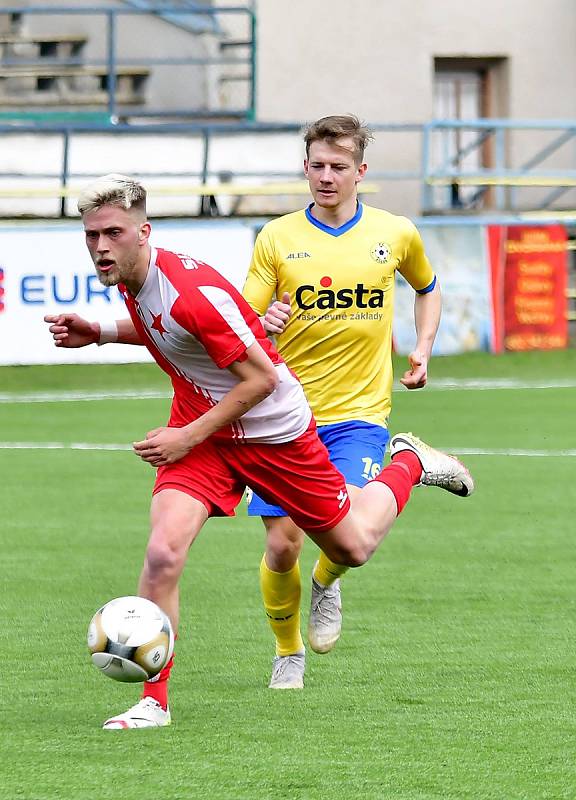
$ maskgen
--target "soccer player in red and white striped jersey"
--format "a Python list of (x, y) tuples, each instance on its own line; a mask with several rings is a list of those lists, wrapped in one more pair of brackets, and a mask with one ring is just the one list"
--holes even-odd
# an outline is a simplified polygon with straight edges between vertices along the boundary
[[(156, 428), (134, 445), (135, 454), (157, 469), (151, 509), (151, 530), (137, 593), (157, 603), (170, 616), (175, 632), (178, 628), (178, 584), (191, 545), (209, 516), (232, 516), (248, 484), (270, 502), (279, 504), (335, 563), (359, 567), (371, 557), (408, 500), (413, 485), (427, 483), (466, 497), (473, 491), (473, 482), (466, 468), (455, 459), (425, 445), (410, 434), (398, 434), (391, 442), (392, 462), (360, 491), (351, 509), (344, 479), (329, 460), (327, 451), (317, 435), (315, 422), (301, 387), (266, 336), (259, 319), (233, 286), (211, 267), (190, 257), (151, 247), (149, 240), (151, 228), (146, 216), (146, 192), (142, 185), (127, 176), (109, 175), (97, 180), (81, 194), (78, 205), (84, 224), (86, 242), (101, 283), (120, 288), (130, 317), (104, 326), (72, 314), (45, 316), (57, 347), (77, 347), (114, 342), (145, 345), (172, 382), (174, 394), (168, 425)], [(155, 679), (144, 684), (143, 698), (129, 710), (104, 722), (105, 729), (160, 727), (170, 724), (168, 685), (172, 662)]]

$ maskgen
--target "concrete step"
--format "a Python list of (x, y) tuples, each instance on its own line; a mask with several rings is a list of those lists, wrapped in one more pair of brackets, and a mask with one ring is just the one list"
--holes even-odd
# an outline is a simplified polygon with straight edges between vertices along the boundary
[[(72, 107), (106, 107), (109, 102), (109, 96), (107, 92), (101, 91), (88, 92), (58, 93), (45, 91), (37, 92), (22, 93), (12, 96), (0, 96), (0, 110), (5, 111), (13, 109), (31, 108), (29, 109), (53, 108), (57, 107), (63, 110)], [(132, 92), (124, 92), (120, 91), (115, 93), (115, 103), (120, 106), (142, 106), (145, 102), (145, 98)]]
[(80, 55), (87, 41), (86, 37), (82, 35), (39, 35), (29, 36), (3, 32), (0, 36), (0, 58), (45, 58), (50, 57), (55, 58), (76, 57)]
[[(70, 102), (76, 105), (98, 105), (107, 102), (107, 91), (109, 87), (108, 67), (87, 65), (79, 66), (47, 64), (33, 67), (27, 66), (0, 66), (0, 107), (21, 107), (29, 103), (35, 106), (66, 102)], [(145, 102), (145, 84), (150, 72), (146, 67), (132, 66), (117, 66), (116, 71), (116, 98), (118, 102), (132, 104)]]

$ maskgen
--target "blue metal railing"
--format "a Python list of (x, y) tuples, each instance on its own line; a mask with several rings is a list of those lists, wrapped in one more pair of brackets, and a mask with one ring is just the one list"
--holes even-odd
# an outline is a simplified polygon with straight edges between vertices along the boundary
[[(572, 189), (576, 192), (576, 152), (567, 146), (576, 139), (576, 120), (529, 121), (486, 119), (469, 121), (447, 120), (419, 123), (376, 124), (371, 126), (378, 136), (388, 136), (391, 167), (384, 169), (370, 157), (369, 182), (380, 184), (410, 182), (421, 194), (421, 213), (428, 215), (451, 213), (455, 217), (463, 211), (486, 216), (540, 214), (547, 209), (558, 218), (576, 220), (576, 203), (560, 207), (557, 202)], [(299, 164), (283, 164), (280, 156), (277, 168), (271, 158), (267, 168), (258, 169), (257, 158), (251, 170), (234, 158), (228, 160), (225, 173), (213, 168), (212, 147), (215, 140), (247, 133), (263, 137), (272, 134), (300, 135), (301, 125), (297, 123), (257, 123), (244, 121), (232, 123), (156, 123), (141, 125), (93, 123), (0, 125), (0, 136), (17, 134), (58, 135), (62, 137), (61, 159), (49, 171), (45, 167), (20, 173), (10, 168), (8, 156), (0, 175), (3, 197), (9, 196), (11, 185), (16, 191), (15, 196), (22, 196), (23, 190), (16, 187), (30, 187), (30, 180), (38, 179), (38, 197), (47, 189), (39, 184), (44, 179), (58, 179), (61, 187), (61, 214), (65, 215), (67, 190), (72, 180), (93, 178), (88, 161), (79, 171), (77, 158), (74, 172), (70, 167), (71, 141), (86, 134), (97, 134), (103, 137), (178, 134), (200, 142), (196, 171), (178, 170), (178, 164), (159, 173), (153, 164), (150, 171), (137, 169), (141, 178), (178, 178), (184, 185), (190, 177), (204, 185), (257, 179), (263, 184), (272, 179), (298, 180), (302, 177)], [(467, 129), (471, 134), (461, 149), (432, 147), (434, 135)], [(414, 168), (405, 168), (396, 154), (406, 151), (406, 143), (411, 143), (414, 154), (421, 147), (422, 159), (414, 157)], [(454, 202), (454, 187), (471, 191), (465, 198), (467, 204)], [(476, 168), (462, 167), (462, 161), (477, 152)], [(491, 161), (484, 159), (483, 148), (492, 141)], [(553, 167), (544, 169), (551, 158), (555, 162)], [(518, 136), (529, 137), (518, 145)], [(537, 200), (532, 200), (534, 191), (538, 192)]]
[[(106, 55), (104, 59), (81, 60), (77, 57), (66, 59), (41, 58), (44, 65), (57, 63), (61, 66), (106, 66), (108, 78), (105, 89), (108, 97), (107, 112), (111, 124), (117, 120), (120, 111), (117, 100), (117, 75), (119, 67), (139, 65), (145, 67), (186, 66), (212, 67), (241, 66), (247, 70), (246, 77), (248, 102), (241, 108), (179, 108), (171, 109), (146, 107), (138, 110), (138, 116), (208, 117), (213, 115), (251, 119), (255, 117), (256, 20), (254, 12), (249, 6), (230, 6), (210, 7), (188, 3), (177, 5), (160, 2), (138, 3), (132, 7), (115, 8), (93, 5), (74, 7), (51, 5), (25, 6), (0, 6), (0, 14), (24, 16), (100, 16), (106, 20)], [(215, 36), (223, 35), (217, 18), (234, 15), (243, 18), (247, 36), (241, 42), (242, 48), (249, 48), (249, 55), (233, 57), (224, 54), (211, 57), (200, 57), (146, 56), (134, 58), (120, 56), (118, 46), (118, 20), (122, 17), (155, 15), (170, 21), (188, 16), (195, 19), (204, 17), (211, 22), (206, 29)], [(12, 60), (4, 58), (1, 63), (6, 66), (38, 66), (39, 61)]]
[[(210, 169), (210, 155), (214, 138), (248, 133), (263, 136), (274, 134), (287, 134), (299, 136), (303, 126), (299, 123), (255, 123), (249, 122), (192, 124), (188, 122), (172, 123), (151, 123), (144, 125), (92, 123), (88, 122), (67, 124), (49, 122), (29, 124), (21, 122), (16, 125), (0, 125), (0, 135), (19, 133), (23, 135), (61, 135), (63, 140), (61, 164), (52, 171), (38, 171), (24, 175), (13, 172), (0, 172), (0, 178), (16, 181), (25, 177), (37, 179), (59, 178), (62, 191), (61, 198), (61, 215), (65, 216), (67, 190), (72, 179), (89, 179), (99, 174), (87, 171), (71, 171), (69, 167), (72, 137), (98, 133), (104, 137), (115, 137), (124, 134), (137, 137), (141, 136), (179, 134), (202, 140), (201, 168), (195, 172), (183, 171), (173, 172), (164, 171), (160, 177), (169, 178), (177, 177), (185, 181), (190, 178), (199, 179), (203, 185), (215, 179), (231, 181), (244, 178), (258, 178), (262, 180), (279, 179), (297, 180), (302, 177), (300, 165), (276, 170), (250, 171), (239, 167), (223, 176)], [(419, 181), (421, 176), (420, 169), (407, 170), (392, 168), (387, 170), (370, 169), (370, 181)], [(409, 134), (420, 136), (422, 125), (409, 123), (372, 124), (372, 129), (377, 133), (402, 135)], [(148, 171), (144, 168), (138, 171), (140, 178), (159, 177), (158, 171)], [(35, 195), (30, 189), (30, 197)]]
[[(576, 186), (576, 160), (574, 152), (565, 153), (565, 145), (576, 139), (576, 120), (564, 120), (474, 119), (470, 120), (434, 120), (423, 125), (422, 162), (422, 207), (426, 210), (442, 210), (454, 208), (454, 189), (461, 187), (472, 187), (476, 190), (467, 201), (472, 209), (485, 195), (490, 187), (493, 193), (493, 208), (497, 210), (515, 210), (520, 206), (519, 195), (520, 188), (543, 189), (552, 188), (551, 192), (541, 195), (533, 205), (536, 211), (548, 208), (564, 194)], [(455, 131), (467, 131), (473, 138), (462, 148), (450, 148), (447, 135)], [(461, 162), (473, 152), (478, 155), (476, 169), (462, 169)], [(482, 150), (488, 142), (492, 144), (492, 157), (487, 164)], [(440, 203), (434, 193), (437, 186), (444, 187), (444, 195)], [(441, 139), (441, 157), (433, 146), (435, 137)], [(546, 162), (553, 157), (557, 159), (557, 165), (545, 169)], [(553, 137), (542, 144), (541, 136)], [(524, 154), (529, 151), (531, 155), (527, 159)]]
[(123, 0), (128, 4), (149, 13), (153, 13), (174, 24), (196, 34), (207, 33), (215, 34), (221, 31), (215, 16), (196, 12), (200, 3), (187, 0)]

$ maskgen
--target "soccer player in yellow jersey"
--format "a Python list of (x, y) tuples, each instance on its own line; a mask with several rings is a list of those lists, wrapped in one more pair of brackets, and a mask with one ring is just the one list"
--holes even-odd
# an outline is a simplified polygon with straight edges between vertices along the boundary
[[(356, 191), (367, 170), (363, 152), (373, 134), (352, 115), (324, 117), (308, 127), (304, 137), (306, 152), (304, 169), (314, 201), (305, 209), (269, 222), (258, 235), (243, 294), (262, 319), (266, 331), (277, 336), (277, 349), (302, 383), (318, 425), (319, 434), (333, 462), (344, 475), (351, 498), (380, 471), (389, 438), (387, 426), (391, 405), (392, 379), (392, 325), (395, 272), (399, 271), (415, 290), (414, 312), (416, 341), (401, 383), (409, 390), (426, 385), (428, 363), (440, 318), (441, 302), (440, 290), (417, 229), (408, 219), (359, 203)], [(254, 493), (249, 502), (249, 514), (262, 516), (268, 537), (260, 571), (263, 602), (277, 643), (270, 688), (303, 688), (305, 650), (300, 630), (300, 604), (301, 586), (298, 560), (304, 535), (279, 506), (270, 506)], [(332, 649), (341, 632), (340, 578), (348, 568), (333, 563), (321, 551), (312, 575), (312, 601), (307, 635), (312, 649), (322, 654)]]

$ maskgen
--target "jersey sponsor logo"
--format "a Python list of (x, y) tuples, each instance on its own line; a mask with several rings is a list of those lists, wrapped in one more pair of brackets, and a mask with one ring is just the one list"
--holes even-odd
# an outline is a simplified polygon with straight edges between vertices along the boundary
[(289, 253), (286, 257), (287, 260), (294, 259), (312, 258), (310, 253), (306, 251), (301, 251), (303, 252), (295, 252)]
[(321, 289), (311, 284), (305, 284), (298, 287), (295, 294), (296, 302), (300, 309), (307, 310), (314, 308), (323, 309), (341, 309), (355, 307), (359, 308), (383, 308), (386, 293), (384, 289), (366, 287), (360, 282), (355, 287), (341, 288), (336, 291), (330, 288), (333, 280), (328, 276), (324, 276), (320, 281)]
[(385, 264), (390, 260), (392, 253), (391, 247), (386, 243), (380, 242), (372, 247), (371, 252), (371, 256), (377, 263), (381, 264)]

